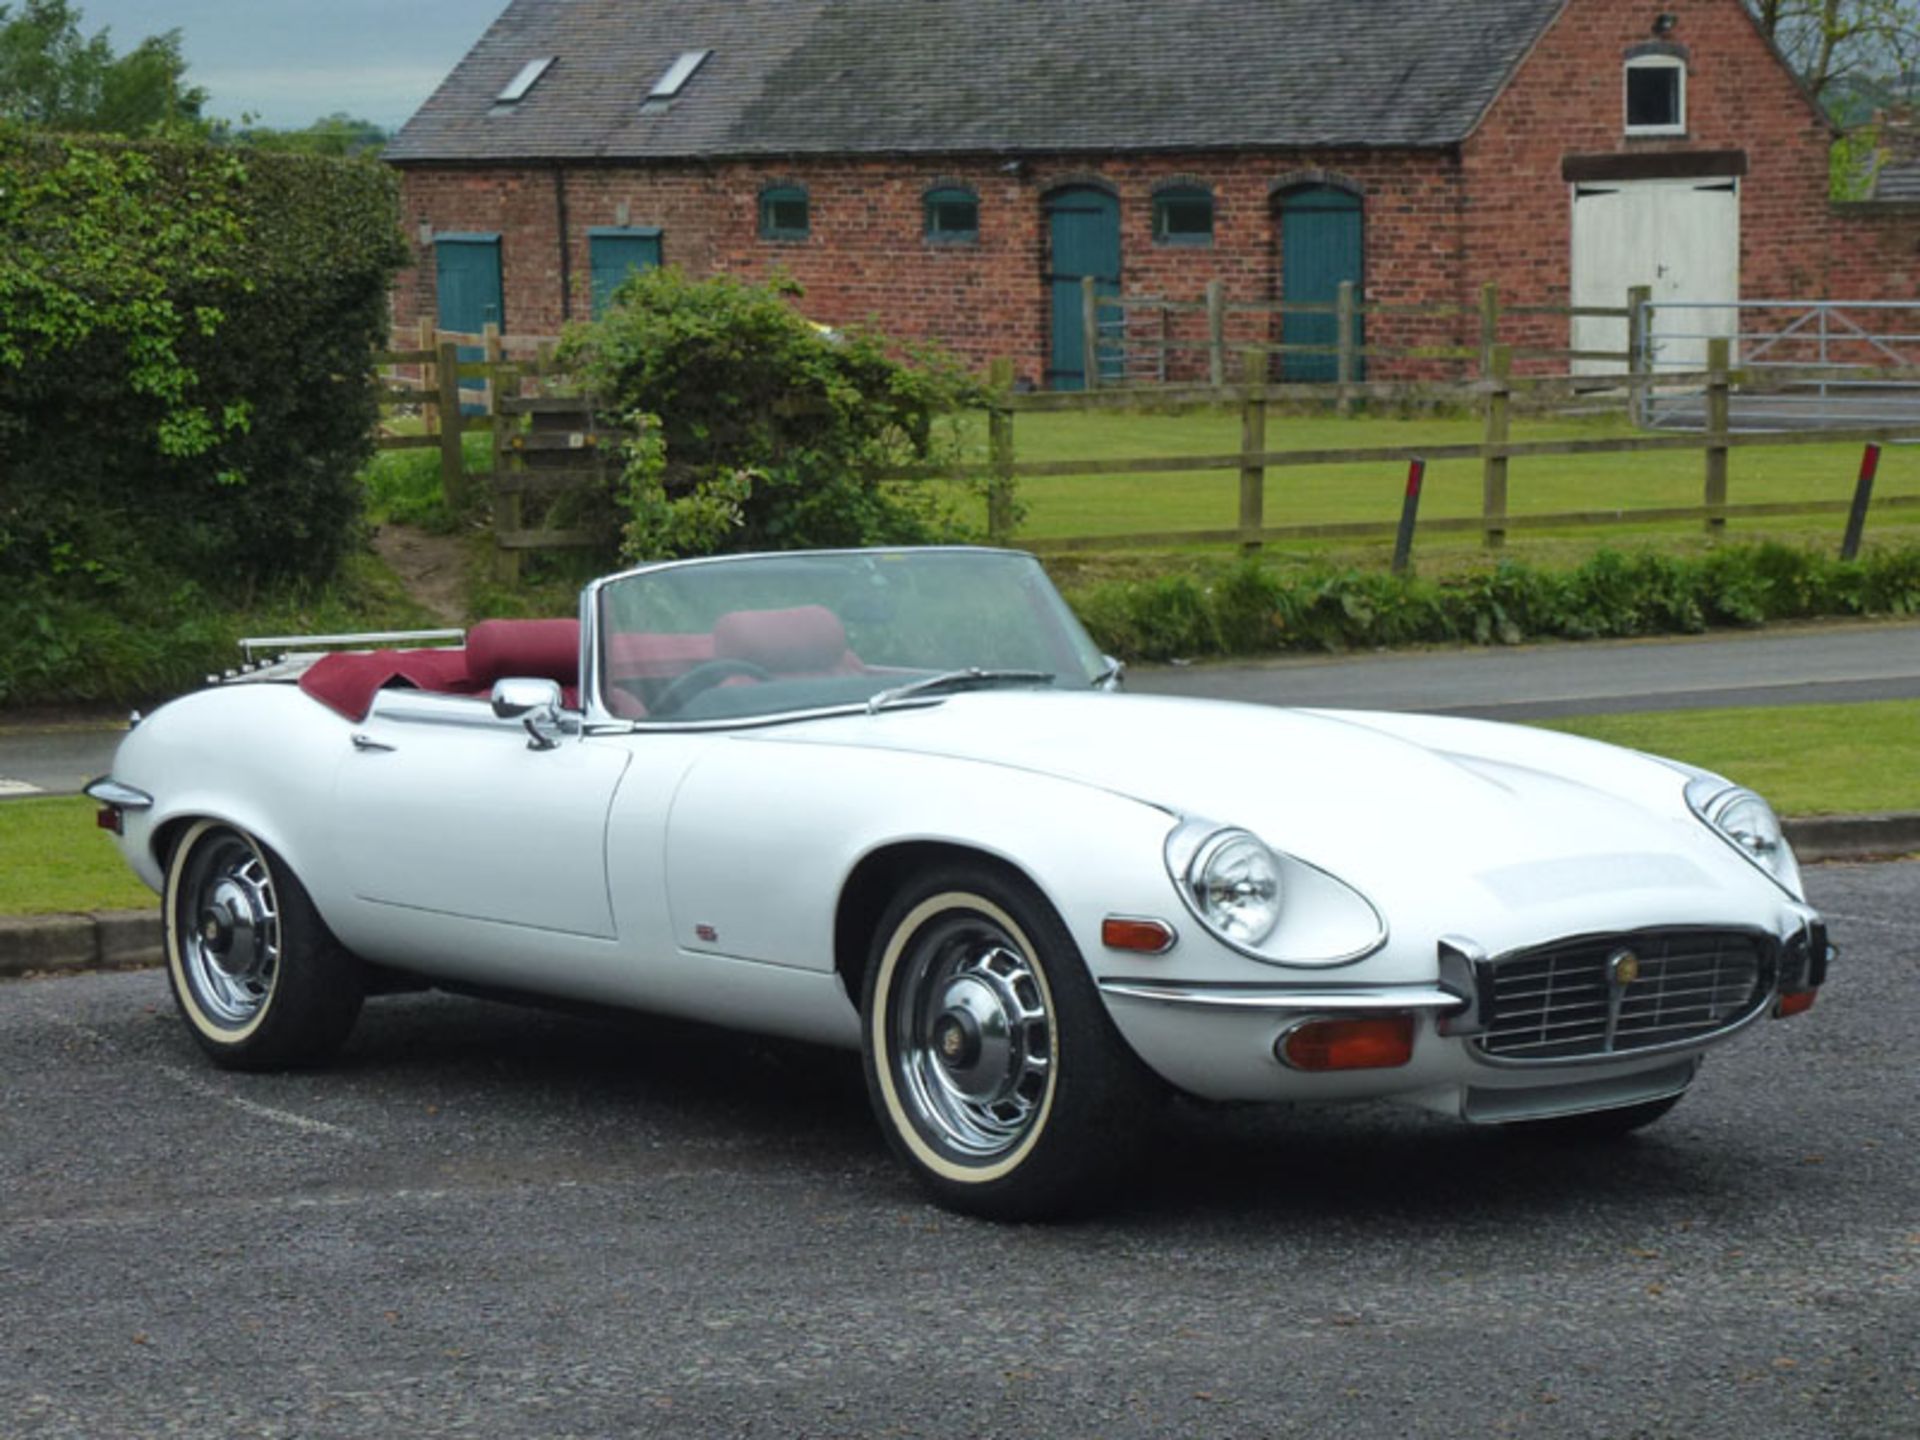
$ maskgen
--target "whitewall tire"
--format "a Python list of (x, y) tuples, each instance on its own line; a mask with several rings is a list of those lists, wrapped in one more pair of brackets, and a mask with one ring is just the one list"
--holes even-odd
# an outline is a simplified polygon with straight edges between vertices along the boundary
[(1156, 1092), (1150, 1078), (1111, 1026), (1071, 937), (1052, 909), (1029, 885), (992, 867), (965, 865), (922, 874), (902, 889), (884, 913), (875, 933), (863, 998), (864, 1053), (870, 1099), (890, 1145), (939, 1202), (957, 1210), (1007, 1219), (1044, 1218), (1070, 1209), (1129, 1154), (1143, 1120), (1141, 1102)]
[(194, 821), (171, 850), (163, 905), (169, 986), (191, 1034), (216, 1063), (229, 1068), (263, 1069), (320, 1063), (339, 1050), (357, 1017), (364, 993), (358, 962), (329, 933), (297, 878), (279, 857), (245, 831), (213, 820)]

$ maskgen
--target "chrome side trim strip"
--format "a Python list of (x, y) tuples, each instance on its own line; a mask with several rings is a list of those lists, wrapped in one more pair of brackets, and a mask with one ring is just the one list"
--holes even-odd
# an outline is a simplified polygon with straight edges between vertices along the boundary
[(101, 803), (120, 810), (139, 811), (150, 809), (154, 803), (154, 797), (138, 789), (122, 784), (107, 777), (100, 777), (88, 783), (83, 789), (83, 793)]
[(1192, 1007), (1283, 1012), (1309, 1011), (1318, 1013), (1365, 1012), (1417, 1009), (1455, 1010), (1461, 1007), (1461, 997), (1433, 985), (1326, 987), (1283, 987), (1256, 985), (1160, 982), (1126, 979), (1108, 979), (1098, 982), (1101, 994), (1118, 998)]

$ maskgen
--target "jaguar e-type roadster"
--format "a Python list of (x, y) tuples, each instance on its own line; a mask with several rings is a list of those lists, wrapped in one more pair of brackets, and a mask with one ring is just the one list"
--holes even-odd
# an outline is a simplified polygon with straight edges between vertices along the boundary
[(254, 1068), (320, 1063), (345, 1041), (366, 994), (410, 986), (648, 1010), (862, 1051), (873, 1109), (894, 1151), (942, 1204), (998, 1217), (1044, 1215), (1083, 1198), (1140, 1129), (1143, 1102), (1170, 1092), (1234, 1101), (1398, 1100), (1478, 1123), (1605, 1138), (1655, 1121), (1692, 1085), (1705, 1053), (1753, 1023), (1807, 1009), (1828, 968), (1829, 943), (1774, 814), (1756, 794), (1687, 766), (1559, 734), (1445, 717), (1306, 711), (1130, 695), (1031, 556), (973, 547), (742, 556), (646, 565), (587, 586), (577, 619), (479, 622), (458, 646), (298, 647), (160, 708), (131, 732), (93, 794), (133, 869), (163, 897), (170, 988), (192, 1036), (220, 1066)]

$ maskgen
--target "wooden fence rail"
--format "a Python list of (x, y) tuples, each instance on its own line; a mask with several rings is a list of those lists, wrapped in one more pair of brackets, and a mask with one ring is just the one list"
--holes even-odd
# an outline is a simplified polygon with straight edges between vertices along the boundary
[[(1266, 420), (1271, 402), (1325, 401), (1341, 387), (1268, 382), (1264, 352), (1245, 351), (1239, 385), (1140, 388), (1045, 394), (1003, 393), (989, 415), (988, 505), (990, 538), (1002, 543), (1015, 538), (1008, 523), (1018, 485), (1024, 479), (1236, 471), (1240, 480), (1237, 522), (1233, 528), (1047, 538), (1022, 542), (1041, 554), (1234, 543), (1249, 551), (1273, 540), (1396, 537), (1396, 521), (1267, 524), (1266, 471), (1293, 467), (1478, 461), (1482, 468), (1482, 503), (1478, 517), (1419, 518), (1418, 530), (1429, 533), (1479, 531), (1486, 548), (1499, 549), (1510, 531), (1699, 520), (1710, 535), (1722, 534), (1729, 519), (1845, 513), (1850, 502), (1821, 500), (1738, 504), (1729, 502), (1730, 456), (1735, 450), (1837, 444), (1882, 444), (1920, 441), (1920, 424), (1786, 432), (1736, 432), (1728, 422), (1734, 387), (1767, 388), (1825, 374), (1735, 369), (1727, 340), (1710, 341), (1707, 370), (1684, 376), (1514, 377), (1512, 347), (1492, 346), (1484, 375), (1473, 381), (1425, 386), (1429, 399), (1478, 402), (1484, 422), (1480, 441), (1445, 445), (1268, 449)], [(1510, 510), (1510, 462), (1554, 456), (1675, 452), (1698, 451), (1703, 457), (1701, 501), (1698, 505), (1628, 508), (1597, 507), (1549, 514), (1513, 515)], [(1224, 404), (1239, 407), (1241, 446), (1237, 451), (1167, 456), (1022, 461), (1017, 458), (1016, 415), (1125, 410), (1175, 413)], [(1567, 395), (1602, 384), (1619, 396), (1677, 382), (1704, 385), (1706, 428), (1700, 433), (1621, 436), (1585, 439), (1514, 440), (1511, 433), (1514, 398), (1522, 392)], [(1353, 397), (1403, 398), (1404, 382), (1351, 385)], [(1881, 497), (1871, 503), (1882, 510), (1920, 506), (1920, 497)], [(900, 478), (936, 478), (949, 472), (922, 466), (900, 471)], [(1874, 378), (1899, 378), (1904, 372), (1874, 371)]]
[[(1234, 354), (1259, 356), (1263, 357), (1333, 357), (1336, 384), (1351, 387), (1369, 358), (1486, 364), (1506, 318), (1598, 318), (1627, 321), (1627, 348), (1616, 351), (1533, 345), (1512, 347), (1514, 360), (1595, 361), (1633, 369), (1643, 350), (1645, 310), (1653, 292), (1646, 286), (1628, 289), (1623, 306), (1506, 305), (1494, 283), (1483, 286), (1477, 304), (1365, 302), (1353, 282), (1341, 282), (1332, 302), (1228, 300), (1221, 281), (1209, 281), (1202, 301), (1175, 301), (1152, 296), (1100, 294), (1093, 276), (1081, 280), (1081, 339), (1086, 389), (1098, 390), (1115, 382), (1103, 371), (1115, 359), (1122, 384), (1139, 355), (1152, 359), (1153, 379), (1164, 383), (1167, 356), (1206, 354), (1208, 384), (1216, 389), (1228, 382)], [(1361, 338), (1366, 318), (1473, 320), (1474, 343), (1388, 345)], [(1233, 317), (1334, 319), (1334, 340), (1314, 343), (1228, 338)], [(1181, 316), (1204, 317), (1205, 338), (1177, 338), (1168, 333), (1172, 319)], [(1158, 335), (1150, 334), (1142, 320), (1158, 326)], [(1343, 409), (1353, 397), (1340, 398)]]
[[(1411, 462), (1478, 461), (1483, 476), (1479, 515), (1418, 518), (1419, 533), (1479, 532), (1487, 549), (1499, 549), (1512, 531), (1698, 520), (1711, 536), (1723, 533), (1730, 519), (1846, 513), (1847, 501), (1736, 503), (1730, 500), (1731, 454), (1759, 447), (1920, 442), (1920, 425), (1755, 433), (1734, 431), (1729, 422), (1731, 393), (1833, 379), (1830, 365), (1789, 369), (1734, 367), (1726, 340), (1710, 341), (1707, 370), (1685, 374), (1514, 375), (1515, 347), (1489, 345), (1473, 378), (1454, 381), (1288, 382), (1269, 379), (1270, 346), (1239, 346), (1238, 383), (1090, 389), (1071, 393), (1018, 393), (1011, 361), (998, 361), (990, 369), (984, 464), (967, 475), (945, 466), (908, 465), (887, 478), (903, 482), (985, 477), (988, 538), (1050, 554), (1229, 543), (1250, 551), (1270, 542), (1307, 539), (1392, 539), (1399, 528), (1394, 520), (1269, 524), (1266, 472), (1308, 466), (1402, 466)], [(608, 538), (594, 530), (530, 528), (525, 504), (593, 489), (604, 495), (612, 474), (607, 458), (624, 437), (597, 427), (589, 399), (526, 392), (556, 377), (549, 343), (508, 345), (492, 330), (480, 336), (434, 336), (434, 343), (378, 352), (376, 364), (413, 378), (381, 386), (382, 409), (410, 408), (429, 420), (424, 434), (382, 434), (380, 448), (437, 448), (448, 505), (467, 507), (483, 492), (492, 502), (498, 572), (511, 580), (526, 550), (588, 546)], [(1202, 472), (1234, 471), (1238, 478), (1238, 510), (1234, 527), (1022, 540), (1016, 533), (1017, 493), (1022, 480)], [(1510, 504), (1511, 464), (1547, 457), (1686, 451), (1702, 454), (1701, 501), (1696, 505), (1631, 508), (1599, 506), (1549, 514), (1512, 514)], [(1016, 427), (1019, 414), (1125, 411), (1180, 412), (1223, 407), (1239, 411), (1239, 449), (1198, 454), (1125, 458), (1019, 459)], [(1409, 402), (1479, 410), (1484, 423), (1479, 441), (1441, 445), (1270, 449), (1268, 423), (1273, 406)], [(1603, 393), (1618, 402), (1670, 385), (1703, 389), (1704, 431), (1573, 439), (1515, 440), (1511, 431), (1515, 413)], [(488, 469), (468, 471), (462, 439), (480, 431), (490, 435)], [(1858, 369), (1849, 376), (1920, 385), (1920, 369)], [(1881, 496), (1870, 503), (1883, 511), (1920, 506), (1920, 496)], [(461, 359), (466, 341), (476, 341), (484, 359)], [(1400, 307), (1431, 312), (1457, 307)]]

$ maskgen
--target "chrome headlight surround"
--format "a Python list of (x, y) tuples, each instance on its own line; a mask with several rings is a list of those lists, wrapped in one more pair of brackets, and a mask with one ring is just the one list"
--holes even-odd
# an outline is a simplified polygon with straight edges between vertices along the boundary
[(1167, 863), (1186, 906), (1208, 931), (1235, 948), (1253, 953), (1277, 928), (1285, 898), (1281, 859), (1252, 832), (1233, 826), (1189, 825), (1178, 828), (1168, 841)]
[(1795, 900), (1805, 901), (1799, 866), (1776, 814), (1761, 796), (1716, 775), (1701, 772), (1688, 781), (1684, 793), (1690, 809), (1703, 823)]

